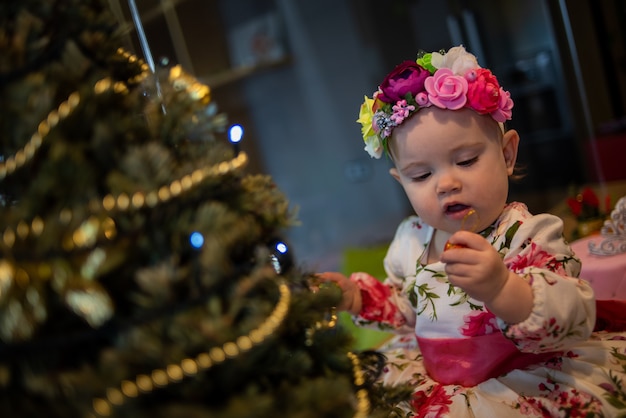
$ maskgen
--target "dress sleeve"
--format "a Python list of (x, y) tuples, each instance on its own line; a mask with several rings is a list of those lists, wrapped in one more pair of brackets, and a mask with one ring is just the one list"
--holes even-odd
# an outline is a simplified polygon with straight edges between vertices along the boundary
[(595, 322), (595, 303), (593, 291), (587, 282), (578, 278), (580, 271), (580, 261), (562, 236), (562, 220), (548, 213), (523, 219), (509, 225), (501, 243), (501, 253), (505, 251), (504, 261), (508, 268), (521, 276), (531, 285), (534, 298), (533, 308), (529, 317), (519, 324), (508, 324), (499, 319), (498, 322), (505, 336), (512, 340), (521, 351), (535, 353), (562, 350), (581, 340), (586, 340), (592, 332)]
[(416, 253), (420, 254), (418, 249), (423, 246), (416, 237), (414, 229), (416, 225), (415, 220), (407, 219), (399, 227), (386, 255), (384, 263), (387, 276), (382, 282), (369, 274), (361, 272), (353, 273), (350, 278), (360, 287), (362, 299), (362, 308), (360, 314), (352, 317), (356, 325), (402, 334), (415, 332), (416, 315), (414, 306), (410, 299), (410, 295), (414, 294)]

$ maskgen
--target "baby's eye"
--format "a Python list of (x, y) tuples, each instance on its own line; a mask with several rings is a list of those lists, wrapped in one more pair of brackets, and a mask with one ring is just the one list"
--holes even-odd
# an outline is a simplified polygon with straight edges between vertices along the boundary
[(430, 172), (415, 176), (412, 177), (412, 181), (417, 182), (424, 181), (429, 177), (431, 173)]
[(470, 159), (461, 161), (457, 163), (457, 165), (462, 166), (470, 166), (477, 162), (478, 158), (479, 157), (475, 157)]

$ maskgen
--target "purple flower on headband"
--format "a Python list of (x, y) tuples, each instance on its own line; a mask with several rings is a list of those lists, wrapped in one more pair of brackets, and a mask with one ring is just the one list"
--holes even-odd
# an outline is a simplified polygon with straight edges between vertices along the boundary
[(433, 76), (426, 79), (425, 84), (425, 88), (431, 103), (440, 108), (444, 109), (457, 110), (465, 106), (467, 99), (468, 83), (466, 79), (460, 76), (453, 74), (452, 70), (447, 68), (443, 68), (436, 71)]
[(382, 111), (377, 111), (373, 116), (373, 121), (372, 125), (375, 132), (383, 139), (388, 137), (393, 129), (397, 125), (392, 118)]
[(429, 71), (421, 67), (414, 61), (407, 60), (395, 67), (393, 71), (388, 74), (380, 85), (381, 94), (376, 97), (383, 102), (392, 104), (404, 99), (407, 93), (411, 93), (414, 98), (420, 92), (424, 91), (424, 82), (430, 75)]

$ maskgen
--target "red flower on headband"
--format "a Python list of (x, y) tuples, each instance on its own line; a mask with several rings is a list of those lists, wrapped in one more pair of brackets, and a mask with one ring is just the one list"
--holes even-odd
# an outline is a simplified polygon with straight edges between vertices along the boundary
[(399, 101), (405, 99), (406, 94), (410, 92), (414, 98), (420, 92), (424, 91), (424, 81), (430, 75), (429, 71), (421, 67), (414, 61), (407, 60), (395, 67), (393, 71), (388, 74), (380, 85), (380, 89), (381, 93), (376, 98), (386, 103), (394, 104)]
[(498, 82), (495, 76), (487, 69), (479, 68), (468, 71), (465, 76), (468, 81), (468, 103), (471, 108), (481, 114), (491, 113), (497, 110), (500, 105), (500, 96), (501, 90)]

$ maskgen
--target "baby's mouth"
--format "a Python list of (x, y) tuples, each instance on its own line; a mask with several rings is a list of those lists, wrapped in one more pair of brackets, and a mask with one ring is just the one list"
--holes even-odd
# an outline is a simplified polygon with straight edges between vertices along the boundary
[(446, 214), (456, 214), (465, 211), (470, 208), (470, 206), (462, 204), (454, 204), (446, 206), (445, 210)]

